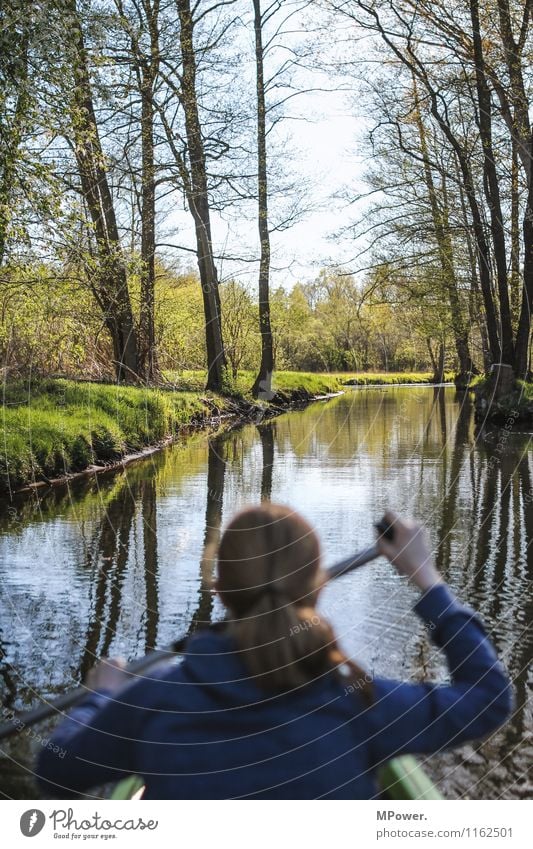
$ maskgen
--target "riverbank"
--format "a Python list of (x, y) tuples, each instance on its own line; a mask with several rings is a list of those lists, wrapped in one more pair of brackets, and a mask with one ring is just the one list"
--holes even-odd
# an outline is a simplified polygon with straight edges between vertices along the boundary
[(30, 382), (21, 381), (5, 385), (2, 410), (3, 442), (0, 457), (0, 496), (8, 497), (25, 487), (50, 486), (84, 474), (94, 474), (112, 469), (149, 455), (187, 432), (228, 422), (260, 421), (314, 400), (340, 392), (340, 382), (316, 376), (301, 376), (294, 373), (281, 373), (271, 401), (253, 401), (249, 395), (241, 394), (222, 395), (191, 388), (144, 388), (52, 378)]
[(489, 376), (480, 376), (472, 381), (468, 389), (474, 393), (475, 399), (475, 412), (477, 421), (489, 420), (498, 423), (519, 422), (533, 427), (533, 383), (520, 380), (512, 381), (511, 386), (503, 392), (498, 392), (493, 379)]
[[(294, 392), (301, 391), (313, 397), (335, 393), (342, 390), (344, 381), (350, 375), (337, 373), (322, 373), (283, 371), (275, 371), (272, 390), (274, 394), (273, 401), (285, 399), (287, 392), (292, 396)], [(164, 373), (164, 377), (172, 387), (180, 391), (184, 390), (198, 392), (202, 392), (206, 382), (206, 372), (201, 370), (185, 370), (178, 373), (169, 371)], [(231, 395), (250, 399), (250, 388), (253, 384), (255, 379), (255, 373), (248, 370), (240, 370), (235, 378), (232, 378), (228, 389)]]
[[(419, 384), (434, 384), (433, 375), (428, 372), (342, 372), (320, 373), (282, 371), (274, 373), (274, 389), (281, 397), (285, 391), (293, 391), (297, 386), (314, 395), (333, 393), (340, 391), (346, 386), (414, 385)], [(205, 384), (205, 372), (191, 370), (178, 373), (168, 372), (165, 375), (169, 382), (185, 389), (198, 390)], [(246, 395), (256, 376), (250, 371), (239, 371), (238, 376), (233, 382), (236, 391)], [(452, 383), (456, 374), (452, 372), (445, 372), (443, 382)]]
[[(432, 373), (421, 373), (417, 372), (411, 373), (396, 372), (388, 373), (378, 373), (366, 372), (353, 375), (346, 375), (342, 385), (351, 386), (369, 386), (392, 385), (420, 385), (435, 384)], [(446, 372), (443, 376), (443, 383), (452, 383), (455, 376), (453, 372)]]

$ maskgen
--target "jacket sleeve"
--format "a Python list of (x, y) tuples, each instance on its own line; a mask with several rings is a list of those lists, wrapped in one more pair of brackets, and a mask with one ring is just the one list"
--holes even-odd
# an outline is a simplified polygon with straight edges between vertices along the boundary
[(389, 758), (406, 753), (432, 753), (487, 735), (505, 722), (512, 712), (513, 700), (510, 682), (485, 631), (483, 624), (475, 612), (459, 603), (445, 584), (439, 584), (426, 592), (415, 606), (415, 610), (425, 623), (433, 642), (445, 652), (451, 679), (451, 684), (424, 683), (412, 684), (381, 678), (374, 680), (374, 703), (366, 712), (370, 725), (368, 742), (373, 766)]
[(48, 796), (59, 798), (75, 796), (90, 788), (110, 782), (116, 782), (136, 771), (135, 750), (144, 723), (150, 710), (148, 705), (157, 685), (151, 677), (148, 681), (143, 679), (114, 694), (101, 690), (90, 693), (82, 703), (71, 710), (67, 717), (60, 723), (49, 740), (48, 746), (41, 749), (36, 766), (35, 775), (40, 789)]

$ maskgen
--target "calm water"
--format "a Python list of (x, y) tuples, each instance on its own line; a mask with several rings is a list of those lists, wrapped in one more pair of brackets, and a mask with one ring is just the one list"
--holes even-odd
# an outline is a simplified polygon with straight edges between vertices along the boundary
[[(533, 539), (533, 461), (530, 433), (501, 430), (475, 431), (469, 399), (446, 387), (356, 389), (339, 398), (279, 417), (268, 425), (252, 425), (218, 436), (196, 436), (120, 473), (3, 507), (0, 531), (0, 690), (4, 706), (26, 708), (75, 686), (100, 654), (123, 654), (131, 659), (155, 645), (164, 645), (222, 613), (208, 590), (210, 575), (201, 553), (236, 509), (263, 496), (294, 505), (319, 528), (326, 562), (333, 562), (372, 541), (372, 524), (388, 505), (419, 518), (429, 527), (440, 568), (458, 595), (479, 610), (515, 682), (517, 707), (513, 721), (489, 740), (426, 760), (427, 768), (449, 798), (532, 798), (533, 710), (531, 661), (533, 654), (533, 557), (528, 557), (528, 541)], [(428, 676), (445, 678), (441, 657), (431, 647), (410, 608), (417, 594), (381, 560), (327, 587), (322, 604), (345, 648), (372, 671), (413, 680)], [(39, 741), (23, 735), (0, 750), (0, 792), (6, 797), (35, 798), (31, 764)], [(44, 737), (52, 726), (35, 728)]]

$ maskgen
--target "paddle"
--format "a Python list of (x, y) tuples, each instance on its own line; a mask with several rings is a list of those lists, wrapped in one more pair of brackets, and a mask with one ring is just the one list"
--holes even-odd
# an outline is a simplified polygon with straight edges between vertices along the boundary
[[(57, 713), (61, 713), (73, 707), (84, 699), (90, 691), (82, 684), (77, 688), (55, 699), (32, 710), (15, 713), (9, 720), (0, 726), (0, 741), (22, 732), (30, 726), (47, 719)], [(172, 659), (178, 654), (182, 653), (188, 639), (188, 636), (177, 641), (166, 648), (152, 651), (143, 657), (135, 659), (125, 667), (125, 671), (131, 674), (138, 674), (145, 671), (150, 667), (159, 662)], [(336, 563), (326, 570), (327, 580), (334, 579), (354, 570), (377, 558), (380, 554), (376, 545), (371, 545), (350, 557)], [(383, 517), (375, 526), (379, 533), (391, 541), (393, 537), (393, 529)]]

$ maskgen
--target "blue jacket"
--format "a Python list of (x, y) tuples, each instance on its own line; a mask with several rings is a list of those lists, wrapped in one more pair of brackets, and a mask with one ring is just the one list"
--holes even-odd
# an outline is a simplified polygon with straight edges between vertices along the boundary
[(513, 706), (510, 684), (477, 615), (456, 600), (446, 585), (438, 585), (424, 594), (414, 608), (428, 626), (433, 642), (445, 651), (451, 675), (451, 684), (424, 683), (412, 684), (375, 677), (373, 705), (368, 706), (354, 686), (346, 686), (334, 671), (288, 694), (267, 694), (254, 685), (226, 633), (210, 629), (191, 637), (184, 662), (145, 677), (114, 696), (102, 691), (93, 693), (61, 723), (50, 741), (67, 751), (62, 759), (49, 748), (41, 751), (36, 771), (42, 790), (48, 795), (62, 798), (135, 773), (143, 776), (146, 784), (145, 799), (273, 798), (300, 799), (330, 798), (369, 799), (378, 793), (374, 770), (386, 760), (401, 753), (433, 753), (491, 733), (507, 719)]

